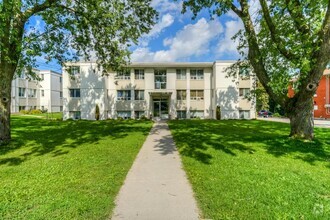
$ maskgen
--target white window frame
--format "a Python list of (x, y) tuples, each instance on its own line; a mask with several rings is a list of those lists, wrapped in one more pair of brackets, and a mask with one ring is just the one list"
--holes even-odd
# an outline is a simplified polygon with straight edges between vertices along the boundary
[[(187, 100), (187, 90), (177, 90), (177, 100), (179, 101), (183, 101)], [(183, 94), (181, 93), (185, 93), (185, 97)]]
[(117, 73), (115, 77), (115, 79), (122, 80), (130, 80), (131, 78), (131, 74), (129, 70), (124, 71), (118, 72)]
[(143, 90), (135, 90), (134, 93), (134, 100), (145, 100), (145, 91)]
[(190, 72), (190, 79), (193, 80), (203, 80), (204, 78), (204, 70), (202, 69), (191, 69)]
[[(81, 93), (80, 89), (69, 89), (69, 96), (72, 98), (80, 98), (81, 97)], [(77, 95), (79, 94), (79, 96)], [(79, 90), (79, 93), (78, 92)]]
[(176, 69), (176, 79), (179, 80), (186, 80), (187, 76), (186, 69)]
[(144, 69), (134, 69), (134, 74), (135, 80), (144, 80), (145, 78), (145, 76)]
[[(190, 90), (190, 100), (195, 100), (197, 101), (204, 100), (204, 91), (205, 90)], [(199, 93), (200, 92), (202, 91), (203, 95), (203, 96), (199, 96), (198, 92)]]
[(19, 87), (19, 97), (26, 97), (26, 88), (23, 87)]
[(239, 88), (239, 95), (240, 97), (244, 97), (250, 95), (251, 91), (250, 88)]
[[(128, 101), (132, 99), (131, 94), (132, 96), (131, 91), (132, 90), (117, 90), (117, 100), (123, 100)], [(122, 93), (122, 96), (119, 96), (120, 93)]]

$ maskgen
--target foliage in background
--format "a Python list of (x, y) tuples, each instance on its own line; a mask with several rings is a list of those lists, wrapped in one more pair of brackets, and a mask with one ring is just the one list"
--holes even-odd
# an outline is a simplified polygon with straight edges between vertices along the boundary
[[(183, 7), (183, 12), (190, 8), (195, 17), (202, 9), (206, 8), (212, 16), (221, 16), (230, 11), (236, 14), (239, 19), (243, 24), (245, 30), (241, 30), (235, 35), (234, 39), (239, 40), (238, 50), (242, 56), (242, 60), (238, 61), (233, 67), (238, 74), (240, 66), (251, 66), (254, 72), (270, 98), (282, 107), (286, 112), (290, 120), (291, 125), (290, 136), (307, 139), (314, 138), (312, 113), (313, 111), (313, 97), (323, 73), (330, 61), (330, 0), (321, 0), (317, 1), (305, 0), (273, 0), (275, 1), (261, 0), (252, 1), (246, 0), (211, 0), (207, 1), (193, 0), (184, 0)], [(290, 81), (293, 77), (297, 78), (297, 89), (293, 97), (287, 96)]]

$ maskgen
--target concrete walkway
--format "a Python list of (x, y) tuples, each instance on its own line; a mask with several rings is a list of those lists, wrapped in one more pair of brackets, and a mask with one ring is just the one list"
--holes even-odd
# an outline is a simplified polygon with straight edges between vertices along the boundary
[[(330, 120), (326, 120), (314, 119), (314, 126), (317, 127), (326, 128), (330, 128)], [(268, 118), (258, 117), (258, 120), (271, 121), (287, 123), (291, 123), (290, 122), (288, 118), (282, 118), (270, 117)]]
[(191, 187), (182, 168), (181, 160), (177, 151), (172, 137), (167, 124), (164, 122), (155, 122), (153, 127), (128, 174), (116, 200), (116, 206), (111, 220), (123, 219), (160, 220), (188, 220), (199, 219), (199, 211), (196, 204)]

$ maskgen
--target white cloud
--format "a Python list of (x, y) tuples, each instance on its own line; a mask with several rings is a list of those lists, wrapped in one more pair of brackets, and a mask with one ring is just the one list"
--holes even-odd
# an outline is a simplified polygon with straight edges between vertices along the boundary
[(164, 45), (170, 48), (167, 50), (162, 50), (154, 52), (150, 51), (150, 49), (146, 47), (140, 47), (133, 51), (132, 57), (132, 61), (160, 61), (158, 62), (171, 61), (184, 60), (190, 57), (194, 56), (198, 56), (209, 53), (210, 42), (215, 38), (219, 36), (223, 32), (223, 28), (218, 20), (207, 21), (205, 18), (201, 18), (196, 24), (190, 24), (186, 25), (183, 29), (177, 32), (175, 37), (165, 39), (163, 43)]
[(151, 31), (147, 34), (147, 37), (152, 37), (157, 36), (160, 32), (161, 34), (162, 30), (172, 25), (174, 21), (174, 17), (170, 14), (168, 13), (164, 15), (163, 15), (160, 21), (155, 25), (154, 26)]
[(231, 38), (241, 29), (243, 29), (243, 25), (241, 21), (239, 20), (232, 20), (225, 23), (225, 31), (223, 36), (220, 40), (218, 44), (218, 50), (217, 52), (221, 55), (225, 55), (231, 53), (229, 54), (234, 54), (238, 55), (237, 47), (238, 45), (238, 41), (235, 41)]
[(157, 10), (158, 12), (162, 13), (171, 12), (180, 13), (182, 9), (182, 2), (180, 1), (175, 2), (168, 0), (154, 0), (151, 2), (151, 6)]

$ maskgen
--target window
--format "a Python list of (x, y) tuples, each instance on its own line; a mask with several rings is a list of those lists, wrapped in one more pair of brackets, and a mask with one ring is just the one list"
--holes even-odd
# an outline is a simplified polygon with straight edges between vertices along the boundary
[(63, 92), (60, 92), (60, 98), (63, 98)]
[(69, 69), (69, 73), (72, 75), (76, 75), (80, 74), (80, 67), (78, 66), (70, 66)]
[(124, 70), (126, 71), (117, 72), (117, 74), (115, 78), (117, 79), (126, 80), (130, 80), (130, 71), (128, 70)]
[(166, 70), (155, 70), (155, 89), (166, 89)]
[(187, 93), (186, 90), (177, 90), (177, 100), (186, 100)]
[(40, 76), (41, 80), (44, 80), (44, 74), (41, 74)]
[(135, 118), (138, 119), (142, 117), (143, 116), (145, 116), (145, 112), (143, 111), (136, 111), (134, 112), (135, 114)]
[(24, 110), (25, 110), (25, 106), (19, 106), (19, 111)]
[(244, 97), (249, 95), (250, 93), (250, 88), (240, 88), (239, 91), (239, 96), (244, 96)]
[(117, 100), (131, 100), (131, 91), (129, 90), (118, 90), (117, 93)]
[(245, 66), (241, 66), (239, 69), (239, 77), (243, 79), (248, 79), (250, 75), (249, 70), (249, 68)]
[(80, 96), (80, 89), (69, 89), (70, 93), (70, 97), (72, 97), (79, 98)]
[(135, 79), (138, 80), (143, 80), (144, 78), (144, 70), (142, 69), (135, 69), (134, 71), (135, 75)]
[(190, 93), (190, 99), (193, 100), (203, 100), (204, 98), (204, 90), (191, 90)]
[(41, 106), (41, 110), (44, 111), (45, 110), (44, 106)]
[(62, 83), (62, 77), (59, 77), (59, 82)]
[(28, 89), (28, 97), (32, 98), (35, 97), (36, 97), (36, 89)]
[(191, 111), (190, 114), (190, 118), (204, 118), (204, 111), (200, 110), (199, 111), (195, 110), (197, 111)]
[(248, 110), (241, 110), (240, 109), (239, 114), (240, 119), (250, 119), (250, 111)]
[(177, 118), (180, 119), (186, 119), (187, 118), (186, 111), (177, 111)]
[(176, 71), (176, 75), (178, 80), (185, 80), (186, 78), (186, 69), (177, 69)]
[(20, 87), (19, 88), (19, 97), (26, 97), (25, 90), (27, 89)]
[(77, 119), (81, 119), (81, 112), (79, 111), (70, 111), (69, 114), (70, 118)]
[(60, 106), (60, 112), (63, 112), (63, 106)]
[(131, 111), (117, 111), (117, 117), (119, 117), (125, 119), (131, 118)]
[(135, 90), (135, 100), (144, 100), (144, 90)]
[(44, 90), (41, 90), (41, 96), (44, 97)]
[(202, 80), (204, 78), (204, 74), (203, 69), (192, 69), (190, 72), (190, 78), (193, 80)]

